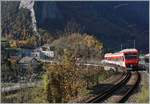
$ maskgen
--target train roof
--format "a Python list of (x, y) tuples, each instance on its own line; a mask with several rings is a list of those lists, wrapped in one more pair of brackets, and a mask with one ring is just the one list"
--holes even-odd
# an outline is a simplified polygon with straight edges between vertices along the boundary
[(106, 52), (105, 57), (107, 57), (120, 56), (122, 56), (124, 53), (129, 52), (138, 52), (138, 50), (136, 49), (124, 49), (120, 51), (115, 53), (107, 53)]
[(138, 50), (136, 49), (124, 49), (119, 52), (138, 52)]
[(123, 53), (118, 53), (120, 52), (116, 53), (107, 53), (106, 52), (105, 57), (109, 57), (118, 56), (123, 56)]
[(111, 55), (113, 53), (107, 53), (104, 55)]

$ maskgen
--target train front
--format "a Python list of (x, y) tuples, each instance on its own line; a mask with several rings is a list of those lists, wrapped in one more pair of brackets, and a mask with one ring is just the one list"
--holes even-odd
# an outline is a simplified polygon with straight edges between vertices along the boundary
[(138, 50), (134, 49), (125, 49), (127, 50), (123, 50), (124, 55), (125, 59), (125, 64), (127, 68), (137, 68), (138, 67), (139, 59), (139, 54)]

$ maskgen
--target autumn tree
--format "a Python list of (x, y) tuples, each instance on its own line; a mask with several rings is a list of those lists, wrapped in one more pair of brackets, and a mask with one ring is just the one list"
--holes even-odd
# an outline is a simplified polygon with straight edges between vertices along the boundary
[(89, 57), (94, 58), (99, 58), (101, 56), (101, 52), (103, 47), (103, 43), (99, 40), (95, 39), (97, 38), (93, 36), (85, 33), (86, 34), (75, 33), (71, 33), (71, 34), (66, 36), (60, 37), (60, 38), (53, 41), (51, 45), (55, 47), (57, 52), (62, 55), (64, 47), (65, 48), (74, 50), (73, 51), (73, 53), (75, 57), (83, 58), (87, 59), (88, 57), (91, 58)]
[(100, 57), (100, 53), (102, 50), (103, 46), (102, 42), (98, 41), (95, 37), (87, 34), (84, 34), (83, 40), (82, 40), (84, 45), (88, 46), (87, 47), (88, 56), (91, 57), (98, 56), (99, 55)]
[(46, 30), (39, 28), (39, 30), (38, 31), (41, 36), (41, 40), (40, 38), (41, 42), (40, 40), (41, 44), (45, 44), (50, 43), (54, 40), (54, 36), (52, 36), (52, 34)]
[(73, 98), (76, 98), (78, 95), (80, 91), (83, 87), (85, 83), (83, 82), (85, 81), (80, 80), (80, 75), (78, 70), (79, 70), (76, 66), (75, 61), (76, 61), (70, 50), (65, 49), (64, 52), (63, 58), (60, 62), (59, 64), (51, 65), (47, 65), (47, 72), (46, 72), (44, 81), (45, 83), (45, 92), (47, 96), (47, 100), (50, 102), (67, 102)]

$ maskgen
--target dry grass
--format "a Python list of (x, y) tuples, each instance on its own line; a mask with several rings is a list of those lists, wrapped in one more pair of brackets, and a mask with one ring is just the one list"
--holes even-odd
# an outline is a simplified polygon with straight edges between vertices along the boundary
[(149, 101), (149, 89), (148, 85), (143, 85), (141, 89), (141, 91), (139, 95), (137, 96), (136, 101), (136, 102), (141, 103), (148, 103)]

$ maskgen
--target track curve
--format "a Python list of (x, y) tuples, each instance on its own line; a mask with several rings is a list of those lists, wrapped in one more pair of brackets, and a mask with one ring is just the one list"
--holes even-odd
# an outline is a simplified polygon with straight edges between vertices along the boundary
[(122, 103), (126, 101), (129, 96), (129, 95), (133, 94), (131, 93), (134, 89), (139, 84), (140, 80), (140, 76), (139, 72), (128, 72), (130, 71), (126, 72), (122, 78), (117, 82), (116, 83), (114, 86), (109, 89), (105, 91), (93, 98), (88, 100), (86, 103), (99, 103), (106, 102), (104, 101), (108, 99), (113, 95), (111, 94), (115, 92), (119, 89), (123, 89), (121, 88), (123, 87), (132, 79), (133, 80), (133, 78), (134, 76), (134, 80), (133, 82), (132, 80), (132, 84), (133, 86), (127, 90), (126, 89), (126, 93), (122, 94), (124, 95), (122, 96), (117, 99), (114, 99), (116, 100), (112, 103)]
[(109, 89), (103, 92), (92, 99), (89, 100), (85, 103), (98, 103), (106, 99), (110, 96), (111, 96), (111, 93), (120, 87), (121, 87), (121, 85), (127, 82), (130, 77), (131, 73), (130, 72), (126, 72), (122, 77), (120, 80), (113, 84), (116, 84)]

